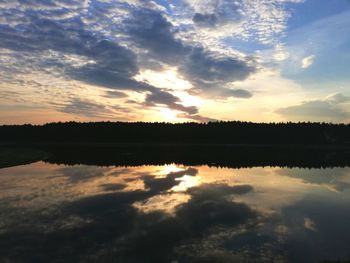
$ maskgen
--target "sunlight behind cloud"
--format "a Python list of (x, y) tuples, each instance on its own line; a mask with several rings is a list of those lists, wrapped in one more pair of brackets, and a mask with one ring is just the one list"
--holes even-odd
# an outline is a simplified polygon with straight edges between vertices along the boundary
[(156, 176), (159, 177), (166, 177), (168, 174), (176, 172), (182, 171), (186, 170), (182, 167), (180, 167), (175, 164), (169, 164), (158, 168), (161, 168), (156, 172), (161, 176)]
[(163, 115), (163, 118), (165, 122), (173, 122), (177, 120), (177, 116), (178, 112), (177, 111), (166, 108), (163, 108), (163, 107), (159, 109), (161, 114)]
[(176, 207), (189, 201), (190, 199), (190, 195), (182, 193), (173, 193), (169, 194), (165, 194), (154, 196), (143, 202), (134, 202), (133, 206), (144, 213), (150, 213), (158, 211), (159, 212), (160, 211), (164, 212), (168, 214), (173, 214), (175, 211)]
[(175, 180), (180, 182), (180, 183), (172, 188), (171, 191), (178, 192), (183, 192), (189, 189), (190, 188), (197, 186), (201, 184), (201, 178), (200, 176), (196, 176), (184, 175), (183, 177), (179, 178), (178, 178)]
[(145, 81), (150, 84), (160, 88), (170, 89), (177, 90), (187, 90), (191, 88), (192, 88), (192, 86), (190, 82), (180, 77), (177, 72), (176, 68), (170, 68), (168, 69), (163, 71), (147, 70), (142, 71), (137, 75), (135, 77), (136, 80), (141, 81)]

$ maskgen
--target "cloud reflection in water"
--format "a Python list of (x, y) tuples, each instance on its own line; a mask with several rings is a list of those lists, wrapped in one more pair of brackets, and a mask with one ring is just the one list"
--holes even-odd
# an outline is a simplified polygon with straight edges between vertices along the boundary
[[(350, 197), (347, 188), (340, 192), (333, 191), (335, 181), (348, 182), (350, 175), (350, 169), (303, 170), (271, 168), (221, 169), (206, 166), (192, 167), (176, 166), (102, 167), (78, 165), (70, 166), (56, 165), (39, 162), (29, 165), (0, 169), (1, 192), (0, 197), (0, 259), (5, 262), (61, 262), (150, 262), (236, 262), (270, 262), (275, 259), (281, 262), (317, 262), (322, 259), (348, 257), (346, 246), (350, 241), (346, 220), (350, 219), (348, 204)], [(309, 171), (315, 174), (312, 181), (306, 180), (304, 175)], [(327, 224), (328, 210), (333, 212), (332, 224)], [(332, 181), (324, 175), (332, 172)], [(335, 240), (334, 245), (329, 246), (329, 240)], [(315, 252), (328, 246), (322, 253)], [(317, 250), (312, 244), (316, 242), (318, 246)]]

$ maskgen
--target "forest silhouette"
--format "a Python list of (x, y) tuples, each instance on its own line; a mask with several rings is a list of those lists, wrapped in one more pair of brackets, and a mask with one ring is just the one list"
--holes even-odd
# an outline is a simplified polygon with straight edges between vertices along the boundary
[[(7, 147), (8, 151), (3, 151), (8, 160), (4, 162), (4, 166), (18, 162), (20, 155), (24, 156), (22, 162), (30, 162), (33, 158), (53, 163), (74, 165), (75, 164), (130, 166), (147, 165), (162, 165), (172, 163), (188, 165), (204, 165), (235, 168), (261, 166), (308, 167), (306, 168), (339, 167), (350, 166), (350, 125), (340, 124), (314, 123), (261, 123), (237, 122), (185, 123), (178, 124), (164, 123), (152, 123), (136, 122), (132, 123), (114, 122), (94, 122), (88, 123), (68, 122), (66, 123), (53, 123), (42, 125), (9, 125), (0, 127), (0, 145)], [(23, 153), (23, 147), (36, 150)]]
[(6, 125), (0, 126), (0, 142), (45, 142), (90, 143), (149, 143), (154, 144), (161, 143), (184, 144), (224, 144), (273, 145), (327, 145), (350, 146), (350, 124), (314, 123), (257, 123), (247, 122), (231, 121), (229, 122), (187, 123), (160, 123), (156, 122), (152, 123), (142, 122), (97, 122), (81, 123), (79, 122), (51, 123), (43, 125)]

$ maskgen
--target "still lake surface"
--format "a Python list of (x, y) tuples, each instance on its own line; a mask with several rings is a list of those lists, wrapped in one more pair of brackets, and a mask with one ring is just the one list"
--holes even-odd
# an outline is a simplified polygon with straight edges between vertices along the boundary
[(204, 166), (162, 165), (150, 165), (129, 167), (49, 164), (41, 161), (32, 164), (0, 169), (0, 262), (148, 262), (321, 262), (325, 260), (350, 259), (350, 168), (334, 168), (318, 169), (262, 167), (234, 169)]

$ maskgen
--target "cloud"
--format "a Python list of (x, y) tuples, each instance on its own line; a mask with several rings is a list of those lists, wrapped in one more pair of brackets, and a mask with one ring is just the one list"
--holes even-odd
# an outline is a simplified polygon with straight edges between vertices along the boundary
[[(181, 11), (192, 15), (192, 19), (195, 24), (201, 27), (215, 27), (216, 31), (211, 35), (214, 39), (216, 35), (219, 39), (227, 37), (232, 37), (247, 40), (256, 41), (266, 45), (275, 45), (279, 43), (287, 27), (287, 21), (291, 13), (286, 7), (287, 4), (293, 4), (302, 3), (304, 0), (273, 0), (269, 1), (261, 0), (250, 1), (242, 0), (221, 0), (213, 1), (207, 0), (203, 1), (195, 0), (186, 0), (186, 8)], [(208, 38), (208, 32), (203, 32), (207, 34), (198, 37)]]
[(298, 105), (277, 109), (276, 113), (289, 119), (291, 118), (295, 120), (302, 120), (325, 121), (343, 121), (350, 118), (350, 112), (342, 108), (340, 104), (346, 102), (350, 102), (350, 97), (345, 96), (340, 93), (332, 95), (323, 100), (314, 100), (306, 101)]
[(58, 173), (64, 175), (62, 176), (68, 177), (71, 182), (74, 183), (79, 183), (82, 181), (87, 181), (97, 177), (100, 177), (104, 175), (104, 173), (110, 170), (110, 168), (105, 168), (90, 166), (80, 165), (82, 166), (71, 166), (73, 167), (68, 166), (63, 168), (58, 169)]
[(250, 192), (253, 191), (253, 187), (250, 185), (242, 185), (230, 186), (223, 184), (204, 184), (197, 188), (193, 188), (189, 190), (193, 198), (214, 199), (212, 200), (219, 199), (225, 199), (229, 196), (234, 194), (237, 195), (242, 195)]
[(105, 93), (105, 97), (110, 98), (126, 98), (129, 96), (125, 93), (117, 90), (106, 90)]
[(142, 104), (148, 107), (152, 107), (165, 106), (173, 110), (183, 112), (176, 115), (178, 118), (182, 118), (192, 120), (198, 122), (203, 122), (217, 121), (215, 119), (198, 114), (199, 109), (195, 106), (185, 106), (180, 103), (181, 102), (179, 98), (165, 91), (160, 90), (146, 95), (145, 102)]
[[(109, 167), (73, 166), (71, 167), (58, 167), (47, 174), (64, 175), (70, 179), (67, 183), (70, 189), (77, 190), (66, 196), (67, 189), (54, 189), (54, 193), (48, 192), (50, 198), (53, 194), (59, 198), (51, 198), (54, 203), (49, 208), (33, 206), (15, 207), (4, 204), (0, 207), (6, 214), (0, 239), (1, 259), (5, 259), (10, 262), (25, 261), (34, 261), (39, 258), (45, 262), (52, 261), (65, 261), (108, 262), (116, 260), (123, 262), (161, 262), (167, 262), (181, 257), (173, 253), (179, 248), (187, 250), (181, 258), (192, 262), (192, 244), (199, 244), (204, 250), (207, 244), (206, 240), (216, 234), (216, 244), (212, 243), (214, 249), (220, 248), (223, 242), (228, 241), (229, 236), (220, 234), (237, 230), (241, 233), (246, 227), (252, 228), (255, 222), (259, 220), (258, 213), (244, 203), (235, 201), (234, 196), (246, 194), (254, 189), (248, 185), (229, 186), (222, 184), (212, 184), (200, 185), (181, 194), (189, 197), (174, 208), (174, 213), (170, 215), (163, 210), (154, 212), (143, 211), (136, 208), (135, 203), (146, 203), (150, 199), (164, 196), (171, 197), (171, 193), (163, 194), (181, 181), (174, 180), (185, 175), (196, 176), (198, 172), (195, 168), (188, 168), (183, 171), (171, 173), (163, 178), (157, 178), (143, 170), (129, 171), (125, 179), (139, 179), (144, 181), (148, 188), (144, 190), (129, 190), (124, 186), (132, 186), (136, 181), (106, 181), (114, 168)], [(36, 194), (33, 199), (41, 204)], [(154, 173), (160, 167), (150, 170)], [(153, 247), (159, 248), (156, 252)], [(159, 199), (155, 201), (159, 204)]]
[[(181, 104), (181, 100), (167, 91), (159, 89), (147, 83), (133, 79), (140, 72), (136, 53), (130, 49), (123, 46), (114, 41), (97, 36), (94, 32), (88, 31), (80, 21), (54, 21), (40, 18), (34, 14), (28, 16), (29, 22), (24, 31), (18, 31), (17, 29), (2, 25), (0, 33), (0, 46), (7, 49), (17, 52), (16, 55), (25, 52), (31, 52), (32, 56), (41, 57), (36, 66), (31, 63), (23, 66), (42, 68), (46, 70), (49, 66), (52, 72), (62, 72), (63, 77), (78, 80), (93, 85), (118, 90), (128, 90), (140, 92), (148, 92), (144, 105), (153, 106), (161, 104), (172, 109), (185, 112), (190, 115), (198, 112), (197, 107), (186, 107)], [(174, 39), (169, 27), (170, 23), (163, 19), (161, 15), (151, 9), (145, 13), (151, 12), (154, 25), (149, 31), (135, 30), (130, 29), (129, 33), (136, 41), (140, 41), (141, 46), (164, 58), (167, 54), (171, 56), (179, 52), (179, 48), (184, 47), (181, 42)], [(104, 105), (78, 99), (74, 99), (67, 105), (59, 110), (63, 112), (90, 117), (101, 117), (113, 113)], [(48, 58), (44, 52), (56, 52), (57, 56)], [(62, 57), (71, 58), (75, 56), (79, 57), (80, 63), (75, 59), (62, 60)], [(107, 94), (115, 97), (116, 93), (107, 92)], [(42, 8), (51, 7), (48, 2)], [(154, 39), (155, 34), (162, 37), (159, 39)], [(138, 17), (143, 20), (148, 15)]]
[[(290, 31), (286, 40), (285, 48), (288, 52), (291, 55), (282, 68), (284, 76), (306, 87), (315, 89), (328, 88), (335, 85), (338, 86), (349, 84), (349, 75), (347, 70), (350, 66), (350, 61), (347, 56), (350, 31), (350, 22), (349, 18), (350, 14), (349, 10), (343, 12), (335, 13), (333, 15), (325, 16), (319, 19), (311, 19), (312, 21)], [(306, 70), (302, 68), (302, 60), (310, 55), (314, 55), (313, 64)]]
[(248, 91), (243, 89), (230, 89), (228, 90), (224, 90), (226, 91), (222, 94), (225, 96), (229, 97), (244, 98), (250, 98), (254, 95)]
[[(107, 118), (105, 117), (114, 118), (119, 117), (119, 114), (111, 109), (109, 106), (104, 104), (91, 101), (84, 99), (77, 98), (73, 98), (66, 104), (57, 108), (58, 111), (70, 114), (88, 117), (102, 117)], [(118, 108), (119, 112), (124, 110), (126, 109)]]
[[(212, 184), (196, 187), (189, 192), (191, 199), (187, 202), (180, 205), (175, 208), (174, 215), (165, 217), (163, 213), (158, 212), (139, 214), (136, 218), (137, 229), (124, 237), (123, 241), (119, 244), (126, 248), (124, 252), (127, 257), (133, 261), (140, 261), (139, 259), (146, 258), (150, 259), (154, 262), (164, 262), (167, 257), (169, 260), (169, 252), (175, 248), (177, 244), (188, 244), (192, 238), (198, 243), (200, 237), (206, 238), (209, 231), (214, 227), (216, 232), (219, 230), (215, 227), (219, 226), (224, 231), (228, 228), (233, 228), (239, 226), (244, 227), (250, 219), (252, 221), (257, 218), (257, 213), (245, 204), (232, 201), (232, 195), (247, 193), (253, 189), (247, 185), (245, 191), (240, 190), (241, 186), (234, 186), (232, 187)], [(154, 246), (158, 246), (160, 253), (153, 254)], [(185, 258), (191, 255), (187, 254)]]
[(175, 29), (171, 23), (160, 13), (156, 11), (147, 9), (137, 9), (132, 13), (132, 17), (128, 19), (124, 22), (126, 26), (126, 32), (132, 42), (136, 43), (138, 47), (147, 50), (151, 56), (160, 60), (168, 64), (178, 64), (188, 52), (190, 52), (191, 47), (186, 47), (180, 40), (175, 38)]
[(332, 94), (328, 96), (327, 96), (326, 100), (333, 104), (336, 104), (348, 102), (350, 101), (350, 97), (348, 96), (346, 96), (341, 93), (334, 93), (336, 94)]
[[(130, 100), (136, 100), (126, 91), (136, 91), (139, 102), (144, 97), (145, 101), (137, 104), (145, 107), (128, 108), (133, 112), (138, 111), (143, 116), (149, 107), (165, 107), (178, 112), (179, 117), (197, 121), (214, 120), (200, 114), (200, 106), (188, 106), (168, 87), (157, 87), (153, 84), (135, 79), (141, 72), (151, 68), (156, 71), (168, 67), (174, 68), (178, 75), (191, 83), (193, 88), (185, 92), (210, 100), (218, 98), (223, 99), (233, 97), (247, 99), (253, 96), (252, 91), (242, 89), (235, 86), (238, 81), (244, 81), (253, 76), (261, 67), (257, 59), (238, 51), (230, 44), (232, 39), (251, 40), (273, 46), (283, 34), (287, 20), (290, 14), (285, 4), (301, 2), (294, 0), (253, 1), (237, 0), (221, 0), (213, 1), (183, 0), (170, 5), (166, 1), (110, 0), (62, 0), (37, 0), (0, 0), (2, 14), (0, 18), (0, 52), (7, 51), (6, 58), (2, 56), (0, 66), (2, 82), (17, 82), (18, 87), (31, 73), (39, 78), (42, 74), (54, 76), (56, 82), (52, 82), (45, 86), (47, 98), (59, 89), (73, 90), (75, 86), (83, 86), (87, 89), (104, 88), (104, 97), (119, 98), (126, 98), (125, 94), (131, 96)], [(78, 94), (82, 101), (72, 101), (70, 95), (59, 99), (68, 102), (67, 106), (59, 109), (70, 114), (98, 118), (104, 116), (120, 116), (126, 112), (111, 108), (108, 101), (97, 103), (89, 98), (84, 98), (85, 94)], [(53, 107), (49, 100), (46, 107)]]
[(203, 123), (212, 122), (218, 121), (218, 120), (213, 118), (207, 117), (197, 114), (191, 114), (181, 113), (177, 115), (178, 118), (182, 118), (189, 119), (194, 121)]
[[(213, 93), (225, 93), (225, 85), (231, 82), (244, 80), (256, 71), (253, 60), (250, 61), (243, 58), (230, 56), (207, 50), (199, 45), (197, 46), (187, 44), (176, 37), (176, 29), (163, 15), (153, 10), (138, 10), (133, 12), (133, 17), (126, 20), (126, 32), (131, 37), (130, 41), (134, 42), (140, 48), (145, 48), (150, 56), (170, 65), (177, 66), (180, 74), (194, 85), (196, 90), (201, 91), (206, 91), (210, 88)], [(228, 92), (224, 95), (235, 96), (235, 92)]]
[(78, 0), (66, 0), (62, 1), (50, 0), (5, 0), (0, 3), (0, 8), (4, 11), (3, 14), (2, 19), (0, 19), (0, 24), (14, 26), (28, 22), (28, 15), (35, 13), (36, 17), (45, 18), (52, 20), (62, 20), (71, 19), (80, 15), (85, 12), (88, 8), (89, 2), (85, 0), (80, 1)]
[(290, 11), (286, 10), (285, 4), (292, 3), (300, 3), (304, 0), (273, 0), (269, 1), (261, 0), (255, 1), (242, 1), (242, 13), (245, 18), (243, 25), (245, 29), (243, 34), (247, 39), (252, 38), (264, 44), (271, 44), (275, 45), (280, 42), (280, 38), (283, 34), (287, 27), (287, 20), (290, 15)]
[[(90, 32), (85, 30), (83, 25), (79, 22), (61, 23), (32, 16), (29, 24), (24, 32), (7, 27), (2, 27), (0, 33), (1, 38), (0, 42), (0, 46), (15, 51), (21, 52), (30, 51), (36, 56), (44, 56), (44, 51), (52, 50), (63, 54), (76, 55), (84, 58), (88, 61), (82, 65), (75, 62), (69, 64), (59, 58), (52, 60), (52, 66), (56, 66), (57, 70), (62, 67), (66, 76), (92, 84), (113, 88), (137, 90), (148, 90), (149, 86), (143, 83), (139, 83), (131, 78), (138, 73), (137, 57), (132, 51), (116, 43), (109, 40), (100, 40)], [(48, 62), (43, 59), (42, 63)], [(45, 70), (46, 65), (42, 65)]]
[(191, 195), (191, 200), (184, 205), (179, 207), (176, 212), (177, 217), (184, 222), (185, 225), (189, 226), (192, 232), (197, 233), (203, 233), (212, 226), (216, 225), (227, 226), (234, 226), (246, 222), (247, 220), (256, 216), (255, 212), (250, 208), (243, 204), (232, 202), (232, 195), (242, 195), (254, 190), (251, 186), (247, 185), (243, 186), (230, 186), (218, 184), (211, 184), (209, 185), (202, 185), (198, 187), (192, 188), (188, 191)]
[(308, 101), (304, 102), (301, 104), (296, 106), (292, 106), (280, 109), (276, 112), (282, 115), (286, 115), (303, 117), (303, 118), (308, 117), (319, 117), (334, 118), (343, 117), (347, 115), (342, 111), (337, 108), (333, 107), (334, 106), (329, 103), (330, 102), (324, 101), (314, 100), (316, 101)]
[(349, 171), (348, 169), (334, 167), (330, 169), (318, 169), (312, 170), (300, 169), (294, 168), (296, 169), (282, 169), (278, 170), (278, 174), (282, 176), (287, 176), (295, 178), (302, 179), (306, 183), (323, 185), (328, 187), (329, 189), (333, 189), (336, 191), (343, 192), (350, 188), (350, 182), (347, 182), (347, 178)]
[(118, 191), (122, 190), (128, 186), (124, 184), (120, 184), (116, 183), (114, 184), (105, 184), (101, 185), (101, 188), (105, 191), (110, 191), (115, 192), (113, 191)]
[(178, 185), (179, 181), (175, 180), (185, 175), (190, 176), (196, 176), (198, 172), (198, 170), (194, 168), (188, 168), (188, 169), (181, 171), (169, 173), (165, 178), (155, 178), (152, 176), (147, 176), (144, 178), (144, 182), (145, 186), (149, 189), (149, 191), (155, 194), (158, 194), (165, 191), (169, 190), (174, 186)]
[(198, 26), (203, 27), (214, 27), (232, 23), (235, 24), (242, 19), (241, 5), (241, 1), (222, 0), (218, 1), (207, 1), (189, 0), (185, 0), (190, 9), (194, 14), (192, 19), (194, 23)]
[(147, 95), (145, 101), (145, 105), (148, 106), (156, 106), (160, 105), (167, 106), (171, 109), (185, 112), (190, 115), (199, 113), (198, 112), (198, 108), (194, 106), (184, 106), (180, 103), (180, 99), (177, 97), (167, 92), (159, 90), (159, 91), (154, 92)]
[(201, 26), (205, 26), (214, 27), (218, 24), (218, 17), (214, 14), (207, 14), (195, 13), (195, 15), (193, 17), (193, 22)]
[(246, 61), (242, 59), (233, 57), (225, 56), (218, 54), (212, 53), (202, 48), (193, 48), (192, 52), (190, 53), (185, 62), (180, 68), (180, 73), (188, 79), (198, 87), (202, 88), (206, 86), (214, 87), (220, 84), (224, 84), (231, 82), (243, 80), (247, 78), (251, 73), (255, 72), (255, 68)]
[(132, 77), (138, 73), (137, 57), (132, 51), (113, 42), (107, 40), (103, 40), (96, 43), (96, 44), (84, 51), (84, 55), (90, 58), (95, 62), (89, 63), (80, 67), (73, 67), (66, 70), (66, 73), (71, 77), (92, 84), (105, 87), (118, 89), (142, 91), (152, 90), (156, 89), (145, 83), (134, 80)]
[(314, 55), (309, 55), (311, 56), (304, 57), (302, 60), (302, 68), (304, 69), (308, 68), (314, 63), (315, 57)]

